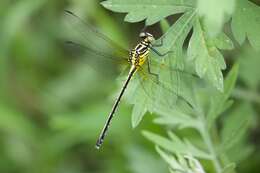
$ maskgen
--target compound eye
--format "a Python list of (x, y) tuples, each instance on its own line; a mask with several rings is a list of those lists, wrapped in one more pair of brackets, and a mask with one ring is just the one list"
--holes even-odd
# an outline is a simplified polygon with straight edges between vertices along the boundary
[(143, 38), (144, 37), (147, 35), (143, 32), (142, 31), (139, 35), (139, 37)]
[(148, 36), (148, 40), (151, 42), (153, 42), (155, 40), (153, 36)]

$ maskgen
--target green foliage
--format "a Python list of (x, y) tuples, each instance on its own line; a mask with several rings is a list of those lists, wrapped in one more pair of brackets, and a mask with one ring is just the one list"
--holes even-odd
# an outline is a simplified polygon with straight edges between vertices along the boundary
[[(235, 85), (235, 83), (238, 73), (238, 66), (234, 65), (233, 69), (229, 73), (226, 79), (225, 84), (225, 89), (223, 93), (217, 91), (214, 95), (211, 91), (211, 97), (207, 97), (208, 93), (204, 91), (200, 91), (199, 88), (195, 88), (196, 93), (195, 94), (197, 99), (195, 103), (196, 107), (189, 113), (178, 107), (172, 110), (161, 110), (156, 112), (160, 117), (154, 120), (156, 123), (163, 124), (174, 127), (185, 128), (190, 128), (195, 130), (200, 133), (202, 139), (196, 139), (202, 141), (200, 142), (205, 144), (206, 151), (202, 151), (193, 144), (188, 140), (186, 139), (182, 141), (177, 136), (169, 132), (171, 140), (168, 139), (149, 132), (145, 132), (144, 134), (148, 139), (152, 141), (157, 145), (168, 151), (172, 152), (174, 154), (191, 155), (195, 157), (210, 160), (213, 162), (217, 173), (225, 169), (220, 167), (220, 161), (217, 160), (217, 157), (219, 157), (219, 153), (224, 153), (226, 150), (217, 151), (218, 146), (214, 146), (211, 140), (212, 140), (209, 134), (212, 128), (212, 124), (215, 124), (216, 120), (227, 107), (226, 107), (229, 103), (228, 99)], [(245, 124), (249, 122), (248, 116), (244, 116), (244, 120), (243, 122), (239, 116), (236, 120), (232, 120), (233, 128), (228, 125), (224, 126), (225, 134), (226, 136), (220, 141), (226, 141), (221, 145), (225, 148), (226, 147), (228, 148), (238, 141), (234, 137), (240, 138), (243, 133), (248, 130), (248, 125)], [(202, 90), (206, 90), (205, 88)]]
[(166, 153), (158, 147), (156, 147), (157, 152), (158, 152), (163, 159), (170, 165), (170, 169), (169, 167), (171, 173), (177, 173), (188, 172), (205, 173), (205, 172), (198, 160), (192, 157), (187, 155), (183, 157), (182, 155), (177, 155), (177, 158), (174, 157)]
[[(122, 173), (167, 172), (167, 164), (170, 173), (229, 173), (242, 172), (259, 173), (259, 107), (260, 101), (259, 84), (259, 49), (260, 45), (259, 38), (259, 2), (244, 0), (210, 0), (108, 0), (101, 3), (92, 0), (64, 1), (27, 0), (0, 2), (0, 117), (0, 173), (58, 173), (62, 172), (79, 173), (88, 172), (105, 173)], [(120, 68), (110, 61), (90, 53), (70, 50), (63, 43), (76, 31), (87, 31), (87, 28), (72, 27), (73, 33), (67, 31), (61, 21), (64, 21), (64, 10), (71, 10), (106, 34), (120, 45), (128, 45), (131, 41), (137, 42), (137, 34), (142, 26), (136, 27), (132, 24), (123, 23), (119, 15), (111, 15), (105, 8), (115, 12), (126, 13), (125, 22), (140, 22), (144, 19), (149, 31), (158, 37), (159, 29), (155, 23), (160, 22), (162, 33), (154, 44), (164, 43), (161, 47), (155, 47), (160, 53), (169, 53), (162, 57), (151, 51), (150, 57), (152, 72), (159, 74), (159, 83), (155, 77), (147, 74), (147, 65), (140, 69), (132, 80), (124, 97), (132, 106), (132, 110), (122, 102), (112, 124), (103, 148), (97, 152), (93, 147), (115, 97), (116, 77)], [(87, 32), (85, 36), (79, 35), (78, 40), (101, 51), (111, 51), (109, 46), (103, 44), (102, 39), (97, 39)], [(147, 111), (150, 116), (144, 116)], [(143, 136), (138, 132), (143, 130)], [(157, 147), (151, 147), (151, 143)]]
[(221, 172), (224, 173), (230, 173), (234, 172), (235, 166), (235, 164), (233, 163), (230, 164), (224, 167), (223, 171)]
[[(155, 61), (157, 57), (154, 54), (151, 59), (152, 63), (152, 68), (153, 72), (160, 73), (160, 81), (162, 86), (157, 85), (155, 79), (148, 80), (142, 79), (143, 81), (141, 84), (138, 80), (136, 84), (130, 84), (130, 88), (128, 92), (128, 99), (134, 106), (132, 116), (132, 124), (135, 128), (141, 120), (145, 112), (148, 111), (152, 112), (155, 111), (154, 106), (159, 105), (161, 106), (165, 104), (169, 106), (169, 103), (164, 103), (166, 102), (162, 100), (169, 100), (162, 96), (167, 96), (172, 101), (171, 95), (173, 97), (172, 88), (175, 93), (181, 92), (176, 90), (182, 89), (178, 86), (178, 88), (173, 88), (180, 83), (176, 83), (175, 85), (169, 77), (171, 75), (179, 75), (174, 71), (170, 71), (170, 67), (166, 68), (163, 67), (158, 69), (158, 65), (170, 59), (168, 58), (162, 62)], [(168, 62), (171, 63), (178, 63), (177, 66), (183, 66), (183, 62), (176, 62), (179, 61), (183, 61), (179, 55), (182, 53), (182, 45), (186, 36), (190, 30), (192, 21), (194, 17), (194, 12), (189, 12), (184, 15), (179, 19), (177, 23), (170, 27), (163, 38), (163, 45), (158, 50), (165, 52), (173, 50), (177, 50), (171, 55), (177, 58), (178, 56), (178, 60), (174, 60), (175, 62)], [(170, 45), (165, 43), (172, 43), (172, 39), (173, 40), (181, 45), (176, 46), (174, 43)], [(142, 78), (154, 78), (150, 75)], [(150, 90), (144, 90), (144, 88), (148, 88)], [(191, 21), (186, 24), (185, 21)], [(154, 100), (157, 100), (157, 105)]]
[(232, 20), (232, 31), (236, 40), (241, 44), (245, 41), (246, 37), (248, 38), (250, 43), (256, 50), (260, 50), (260, 40), (259, 36), (260, 32), (258, 28), (260, 27), (260, 7), (251, 2), (247, 0), (237, 0), (237, 2), (234, 14)]
[(211, 35), (215, 35), (221, 32), (223, 27), (224, 23), (229, 20), (234, 11), (234, 7), (236, 6), (235, 2), (237, 2), (235, 0), (231, 0), (225, 1), (227, 0), (222, 0), (214, 1), (216, 0), (211, 1), (205, 0), (198, 0), (197, 3), (197, 9), (199, 14), (204, 21), (208, 29), (208, 31), (210, 34)]
[(256, 51), (253, 49), (249, 47), (247, 47), (242, 50), (242, 51), (238, 56), (238, 60), (240, 64), (241, 69), (240, 72), (240, 77), (243, 82), (250, 88), (255, 89), (253, 90), (257, 89), (258, 85), (260, 81), (260, 77), (259, 75), (255, 75), (259, 70), (259, 66), (260, 60), (259, 55), (260, 57), (260, 51)]
[(219, 152), (224, 152), (234, 147), (234, 145), (235, 145), (241, 141), (248, 129), (250, 124), (249, 124), (251, 116), (253, 115), (252, 108), (248, 105), (241, 105), (240, 108), (239, 108), (235, 110), (236, 112), (231, 113), (225, 120), (225, 121), (223, 124), (223, 128), (221, 132), (222, 150), (222, 151)]
[(195, 61), (195, 67), (197, 74), (201, 77), (205, 76), (205, 78), (213, 84), (218, 90), (223, 91), (223, 78), (221, 70), (225, 70), (226, 66), (224, 59), (222, 55), (217, 48), (228, 49), (233, 48), (231, 40), (224, 34), (222, 33), (214, 39), (214, 42), (207, 34), (208, 32), (202, 25), (198, 18), (194, 25), (194, 32), (191, 38), (191, 39), (188, 50), (188, 55), (191, 60)]
[[(161, 136), (154, 134), (150, 132), (144, 131), (143, 134), (144, 136), (153, 142), (157, 145), (173, 153), (186, 155), (187, 154), (191, 154), (196, 157), (204, 159), (210, 159), (210, 155), (209, 155), (205, 152), (199, 149), (193, 145), (186, 139), (182, 141), (180, 138), (173, 133), (169, 132), (169, 134), (170, 140)], [(173, 145), (174, 147), (174, 148), (172, 147)]]
[(130, 0), (126, 1), (122, 0), (109, 0), (107, 1), (101, 2), (104, 7), (116, 12), (119, 12), (128, 13), (126, 17), (125, 16), (125, 21), (132, 22), (138, 22), (143, 20), (146, 19), (146, 25), (151, 25), (172, 14), (176, 14), (185, 12), (190, 10), (194, 8), (194, 1), (190, 0), (177, 0), (173, 1), (169, 0), (164, 0), (160, 1), (154, 0), (145, 0), (141, 1), (137, 0)]
[[(190, 59), (195, 60), (195, 67), (196, 71), (199, 76), (204, 78), (209, 81), (218, 89), (222, 91), (223, 89), (223, 78), (221, 70), (225, 69), (226, 65), (221, 54), (215, 46), (222, 49), (232, 49), (233, 47), (231, 40), (226, 36), (222, 33), (214, 38), (210, 38), (209, 34), (211, 30), (207, 29), (208, 27), (204, 23), (199, 21), (198, 17), (198, 11), (194, 9), (196, 8), (196, 4), (192, 3), (189, 1), (162, 1), (146, 2), (142, 1), (142, 4), (134, 1), (124, 1), (118, 0), (114, 1), (104, 1), (102, 4), (107, 8), (114, 11), (119, 12), (128, 12), (126, 19), (130, 18), (127, 16), (133, 16), (131, 22), (137, 22), (143, 20), (147, 18), (146, 24), (149, 25), (159, 21), (160, 20), (165, 17), (176, 13), (176, 11), (172, 10), (157, 10), (159, 14), (155, 13), (155, 10), (150, 8), (156, 8), (161, 5), (161, 6), (166, 7), (170, 6), (173, 7), (175, 6), (179, 8), (183, 5), (174, 5), (171, 3), (177, 3), (189, 4), (190, 10), (183, 10), (177, 13), (184, 13), (184, 14), (177, 22), (174, 26), (173, 30), (169, 29), (166, 33), (163, 38), (165, 38), (164, 45), (160, 50), (169, 51), (169, 50), (175, 52), (174, 59), (181, 59), (182, 54), (180, 49), (182, 49), (183, 42), (191, 28), (192, 25), (194, 25), (194, 33), (192, 38), (190, 42), (190, 46), (188, 50)], [(199, 48), (203, 47), (203, 49), (197, 49)], [(164, 12), (162, 14), (159, 12)], [(193, 18), (198, 18), (196, 20)], [(153, 16), (156, 15), (156, 18)], [(176, 66), (179, 68), (179, 65)]]
[(213, 97), (211, 101), (210, 100), (211, 105), (207, 116), (208, 123), (207, 123), (209, 128), (211, 127), (215, 120), (216, 120), (217, 116), (221, 115), (225, 110), (231, 106), (232, 102), (229, 100), (228, 100), (233, 90), (234, 89), (238, 74), (239, 69), (237, 64), (236, 64), (229, 73), (226, 78), (225, 83), (225, 88), (223, 93), (218, 93), (211, 96)]
[(157, 157), (151, 153), (146, 149), (139, 146), (128, 146), (127, 150), (125, 152), (129, 161), (130, 165), (128, 165), (129, 169), (130, 169), (135, 173), (144, 173), (142, 172), (157, 173), (163, 171), (163, 172), (167, 172), (167, 167), (165, 163), (158, 157)]

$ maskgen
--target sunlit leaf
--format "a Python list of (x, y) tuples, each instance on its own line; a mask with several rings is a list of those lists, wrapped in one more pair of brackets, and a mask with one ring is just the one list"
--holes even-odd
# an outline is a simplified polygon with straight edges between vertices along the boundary
[(214, 121), (224, 110), (230, 106), (231, 106), (232, 102), (229, 102), (228, 99), (230, 97), (231, 93), (233, 90), (234, 89), (238, 74), (239, 67), (236, 63), (228, 74), (225, 80), (224, 92), (222, 93), (218, 93), (215, 95), (213, 97), (210, 108), (207, 118), (208, 122), (208, 127), (210, 128), (212, 125)]
[(155, 143), (157, 145), (173, 153), (178, 154), (185, 154), (189, 155), (190, 154), (196, 157), (202, 158), (205, 159), (210, 159), (210, 157), (208, 154), (192, 145), (191, 143), (185, 142), (184, 142), (175, 135), (172, 133), (170, 133), (171, 137), (171, 140), (168, 139), (159, 135), (147, 131), (143, 131), (143, 135), (148, 139)]
[[(191, 81), (191, 74), (188, 75), (182, 74), (181, 75), (182, 71), (179, 72), (173, 69), (171, 65), (177, 64), (183, 66), (184, 62), (178, 63), (177, 57), (181, 61), (183, 61), (181, 54), (183, 43), (192, 26), (193, 21), (195, 14), (194, 12), (188, 12), (183, 15), (180, 18), (174, 25), (169, 28), (165, 34), (161, 39), (163, 39), (163, 46), (156, 48), (159, 52), (166, 52), (173, 49), (178, 50), (174, 52), (174, 55), (170, 55), (164, 59), (162, 58), (158, 59), (158, 55), (157, 57), (156, 54), (152, 54), (150, 59), (151, 67), (152, 72), (159, 75), (159, 84), (157, 84), (157, 79), (153, 76), (149, 74), (147, 67), (143, 67), (143, 70), (136, 73), (141, 73), (141, 75), (135, 77), (140, 79), (132, 80), (127, 92), (127, 98), (134, 106), (132, 114), (132, 124), (135, 128), (140, 122), (143, 116), (146, 111), (154, 112), (154, 110), (160, 110), (160, 108), (164, 107), (172, 108), (179, 96), (183, 97), (185, 96), (189, 97), (188, 91), (189, 85), (184, 84), (184, 78), (190, 85)], [(145, 72), (146, 76), (142, 77)], [(166, 66), (164, 69), (164, 62)]]
[(193, 114), (191, 112), (185, 111), (184, 107), (179, 106), (181, 105), (177, 105), (170, 109), (164, 106), (160, 106), (159, 108), (156, 108), (154, 112), (160, 116), (154, 120), (154, 122), (159, 124), (173, 126), (173, 127), (184, 128), (189, 128), (189, 127), (197, 129), (199, 125)]
[(260, 48), (260, 39), (259, 34), (260, 36), (260, 29), (259, 31), (260, 25), (260, 7), (255, 4), (254, 3), (247, 0), (237, 0), (236, 3), (235, 11), (233, 16), (231, 25), (232, 31), (236, 40), (241, 44), (245, 41), (246, 37), (250, 40), (249, 41), (253, 47), (257, 50), (259, 50)]
[(199, 161), (191, 156), (187, 155), (182, 155), (178, 154), (176, 158), (173, 156), (167, 153), (158, 147), (156, 147), (157, 152), (158, 152), (163, 159), (168, 163), (170, 167), (170, 171), (172, 172), (179, 173), (187, 172), (192, 173), (205, 173), (205, 172), (202, 166)]
[(215, 35), (221, 32), (223, 25), (230, 17), (234, 10), (235, 2), (235, 0), (227, 0), (229, 1), (223, 0), (198, 0), (197, 3), (198, 14), (203, 18), (205, 23), (210, 30), (209, 31), (211, 35)]
[(138, 22), (146, 19), (146, 25), (151, 25), (170, 15), (175, 14), (182, 13), (189, 10), (194, 9), (194, 1), (190, 0), (160, 0), (162, 1), (154, 0), (141, 0), (143, 1), (135, 0), (130, 0), (126, 1), (122, 0), (106, 0), (108, 1), (103, 1), (102, 4), (104, 7), (116, 12), (127, 13), (128, 13), (125, 18), (125, 21), (132, 22)]
[(194, 31), (191, 40), (189, 44), (188, 53), (189, 58), (195, 62), (195, 67), (196, 71), (199, 76), (204, 78), (209, 81), (212, 85), (216, 87), (218, 90), (223, 91), (223, 76), (221, 70), (225, 70), (226, 66), (224, 59), (222, 55), (216, 46), (228, 49), (232, 47), (230, 42), (231, 42), (227, 37), (222, 34), (216, 39), (213, 40), (213, 39), (209, 37), (207, 29), (204, 27), (202, 22), (197, 18), (197, 19), (194, 25)]

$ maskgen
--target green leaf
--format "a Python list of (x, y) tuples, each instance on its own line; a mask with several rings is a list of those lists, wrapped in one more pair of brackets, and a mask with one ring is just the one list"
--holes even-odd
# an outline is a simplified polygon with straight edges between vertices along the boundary
[(210, 108), (209, 112), (207, 116), (208, 126), (210, 128), (214, 122), (217, 117), (220, 116), (221, 113), (233, 103), (227, 100), (230, 97), (231, 93), (233, 90), (234, 89), (238, 74), (239, 69), (239, 65), (237, 64), (235, 64), (232, 68), (230, 72), (228, 74), (225, 80), (225, 84), (224, 93), (219, 93), (218, 91), (217, 95), (213, 96), (212, 99)]
[(156, 153), (152, 152), (145, 147), (146, 146), (141, 147), (138, 145), (129, 145), (124, 148), (126, 149), (125, 151), (127, 158), (128, 162), (128, 166), (131, 170), (132, 172), (137, 173), (143, 173), (145, 172), (150, 173), (167, 172), (167, 167), (165, 163), (160, 158)]
[(253, 114), (252, 108), (248, 105), (241, 105), (243, 106), (239, 106), (239, 108), (234, 110), (234, 112), (233, 112), (225, 119), (223, 128), (221, 132), (222, 144), (221, 143), (222, 148), (221, 152), (225, 152), (226, 150), (230, 149), (239, 142), (240, 142), (243, 137), (248, 129), (249, 128), (250, 120)]
[(191, 156), (186, 155), (182, 156), (183, 155), (178, 154), (176, 158), (173, 156), (165, 152), (157, 146), (156, 145), (156, 150), (163, 159), (169, 164), (171, 169), (169, 169), (173, 172), (179, 173), (188, 172), (205, 173), (205, 172), (203, 168), (198, 160)]
[(233, 90), (234, 89), (238, 74), (239, 70), (239, 65), (237, 64), (235, 64), (232, 68), (230, 72), (228, 74), (225, 80), (224, 96), (223, 94), (224, 98), (222, 99), (226, 100), (230, 97), (231, 93)]
[(221, 32), (223, 26), (225, 22), (229, 19), (231, 14), (233, 13), (235, 4), (235, 0), (209, 0), (198, 0), (197, 3), (198, 15), (199, 13), (200, 17), (204, 19), (204, 22), (208, 29), (209, 28), (210, 35), (215, 35)]
[(222, 32), (218, 34), (213, 40), (215, 45), (218, 49), (229, 50), (233, 49), (234, 47), (232, 40), (224, 33)]
[(166, 125), (176, 126), (180, 128), (189, 128), (187, 127), (196, 128), (194, 129), (198, 128), (199, 124), (198, 124), (196, 119), (191, 115), (190, 114), (185, 112), (178, 107), (177, 106), (173, 109), (168, 109), (164, 107), (161, 107), (157, 109), (155, 109), (155, 113), (156, 113), (161, 116), (157, 118), (153, 121), (156, 123)]
[(136, 74), (131, 81), (125, 93), (126, 98), (129, 103), (133, 105), (133, 109), (131, 117), (132, 127), (134, 128), (138, 126), (147, 111), (153, 112), (153, 105), (156, 97), (154, 96), (158, 93), (154, 93), (154, 87), (158, 86), (150, 80), (145, 80), (147, 79), (142, 78), (140, 74)]
[(170, 24), (169, 23), (166, 19), (162, 19), (160, 22), (160, 26), (163, 33), (166, 33), (169, 28), (170, 28)]
[(182, 97), (186, 99), (190, 104), (192, 100), (191, 100), (189, 92), (191, 88), (191, 80), (195, 80), (188, 75), (184, 75), (181, 71), (185, 70), (187, 73), (191, 69), (184, 69), (188, 64), (184, 55), (183, 50), (183, 45), (186, 38), (192, 27), (194, 20), (196, 16), (196, 11), (189, 11), (182, 15), (167, 31), (158, 41), (161, 42), (163, 41), (163, 46), (156, 48), (160, 53), (171, 52), (167, 56), (163, 57), (159, 57), (155, 54), (153, 54), (151, 59), (159, 61), (162, 65), (165, 64), (172, 69), (177, 69), (177, 71), (161, 68), (158, 71), (159, 77), (161, 82), (166, 86)]
[[(175, 103), (176, 94), (179, 86), (177, 86), (181, 84), (177, 82), (173, 82), (173, 80), (177, 80), (175, 76), (176, 72), (167, 68), (160, 68), (160, 62), (157, 62), (159, 58), (154, 56), (156, 55), (152, 55), (151, 59), (151, 68), (153, 72), (159, 74), (160, 83), (161, 82), (159, 86), (151, 77), (155, 77), (148, 74), (148, 70), (144, 68), (144, 72), (139, 70), (138, 72), (139, 76), (136, 76), (135, 80), (131, 80), (127, 91), (126, 92), (127, 98), (131, 104), (135, 105), (134, 106), (132, 114), (132, 126), (135, 127), (139, 124), (144, 115), (146, 111), (154, 112), (154, 110), (159, 110), (167, 105), (169, 110)], [(177, 47), (178, 49), (182, 48), (184, 40), (189, 32), (192, 26), (193, 21), (195, 14), (194, 10), (193, 12), (188, 12), (181, 16), (177, 22), (167, 30), (167, 33), (163, 37), (163, 45), (157, 50), (161, 52), (165, 52)], [(169, 57), (163, 61), (170, 61), (170, 57)], [(169, 76), (174, 75), (174, 79)], [(176, 62), (176, 59), (172, 60)], [(183, 86), (179, 88), (184, 88)], [(180, 58), (182, 56), (178, 56)]]
[(156, 150), (159, 154), (171, 167), (171, 168), (181, 170), (182, 168), (182, 167), (175, 158), (175, 157), (172, 156), (166, 153), (161, 149), (159, 148), (161, 147), (156, 146)]
[(252, 46), (257, 50), (260, 50), (260, 39), (259, 34), (260, 36), (260, 29), (259, 31), (260, 25), (260, 7), (251, 2), (247, 0), (237, 0), (237, 2), (234, 14), (232, 20), (231, 26), (233, 34), (236, 40), (241, 44), (245, 41), (246, 37), (247, 37)]
[(133, 108), (132, 115), (132, 127), (135, 128), (141, 121), (144, 115), (147, 111), (147, 106), (144, 105), (147, 105), (145, 104), (149, 102), (146, 100), (150, 98), (145, 97), (144, 96), (142, 100), (141, 97), (137, 97), (141, 100), (138, 101), (137, 99), (136, 103)]
[(191, 10), (182, 15), (176, 22), (175, 24), (171, 26), (168, 30), (158, 41), (161, 41), (162, 38), (164, 43), (161, 47), (157, 47), (160, 52), (166, 52), (171, 50), (173, 51), (176, 47), (181, 48), (183, 47), (183, 43), (184, 41), (191, 29), (195, 18), (196, 16), (196, 11), (192, 10)]
[(231, 163), (229, 164), (223, 168), (223, 169), (221, 173), (234, 173), (236, 165), (235, 163)]
[(188, 155), (190, 154), (194, 156), (195, 157), (197, 157), (205, 159), (210, 159), (211, 157), (210, 155), (194, 146), (189, 142), (186, 140), (187, 141), (183, 141), (174, 134), (173, 133), (169, 133), (169, 135), (171, 138), (171, 140), (168, 139), (159, 135), (146, 131), (142, 131), (143, 135), (148, 139), (153, 142), (157, 145), (173, 153), (178, 154), (184, 154)]
[(188, 55), (189, 59), (195, 61), (195, 67), (196, 71), (199, 76), (204, 78), (208, 81), (219, 90), (223, 92), (223, 76), (221, 70), (225, 70), (226, 66), (224, 59), (222, 55), (216, 46), (224, 48), (231, 48), (231, 42), (226, 36), (222, 34), (216, 38), (214, 39), (210, 38), (207, 31), (203, 26), (202, 22), (197, 18), (197, 19), (194, 25), (194, 29), (192, 37), (189, 44), (188, 51)]
[(254, 145), (248, 143), (248, 138), (244, 136), (239, 142), (227, 151), (221, 153), (224, 153), (226, 157), (228, 157), (229, 160), (236, 163), (239, 163), (251, 157), (255, 151), (255, 146), (252, 146)]
[(250, 89), (257, 90), (258, 87), (260, 82), (260, 75), (255, 75), (259, 73), (260, 55), (260, 51), (255, 51), (252, 47), (248, 46), (246, 46), (238, 56), (238, 59), (240, 66), (239, 76), (246, 86), (250, 88)]
[(175, 14), (181, 13), (185, 12), (194, 8), (194, 1), (190, 0), (159, 0), (161, 1), (155, 0), (141, 0), (143, 1), (137, 0), (106, 0), (108, 1), (103, 1), (101, 4), (106, 8), (111, 10), (115, 12), (128, 13), (125, 18), (125, 21), (132, 22), (138, 22), (146, 19), (146, 25), (151, 25), (170, 15)]

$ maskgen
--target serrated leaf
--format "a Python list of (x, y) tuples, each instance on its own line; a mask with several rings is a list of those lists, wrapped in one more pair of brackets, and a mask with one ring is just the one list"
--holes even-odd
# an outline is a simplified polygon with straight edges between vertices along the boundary
[(196, 173), (205, 173), (205, 172), (200, 162), (195, 158), (191, 156), (184, 156), (186, 160), (187, 159), (188, 160), (188, 164), (193, 172)]
[(156, 108), (155, 111), (156, 115), (157, 114), (161, 116), (157, 118), (154, 120), (155, 123), (167, 125), (174, 126), (176, 126), (180, 128), (189, 128), (187, 127), (196, 128), (194, 129), (198, 128), (199, 124), (198, 124), (196, 119), (192, 115), (187, 112), (183, 111), (185, 110), (177, 106), (171, 109), (161, 106), (160, 108)]
[(172, 156), (166, 153), (161, 149), (157, 146), (156, 145), (156, 150), (159, 154), (171, 167), (171, 168), (181, 170), (182, 168), (180, 164), (179, 164), (175, 158), (175, 157)]
[(234, 48), (234, 46), (232, 40), (224, 33), (222, 32), (220, 33), (213, 39), (214, 43), (218, 49), (229, 50)]
[(178, 154), (176, 158), (173, 156), (165, 152), (157, 146), (156, 149), (159, 154), (170, 166), (172, 172), (181, 173), (187, 172), (192, 173), (205, 173), (205, 170), (204, 172), (203, 168), (198, 160), (191, 156), (185, 155), (184, 156), (179, 154)]
[(209, 159), (212, 157), (203, 151), (197, 148), (190, 143), (184, 142), (180, 140), (177, 136), (172, 133), (170, 133), (171, 137), (171, 140), (168, 139), (159, 135), (146, 131), (142, 131), (143, 135), (148, 139), (153, 142), (157, 145), (173, 153), (178, 154), (190, 154), (194, 156), (195, 157), (197, 157), (205, 159)]
[(132, 127), (134, 128), (139, 124), (142, 119), (144, 115), (147, 111), (147, 107), (145, 106), (147, 102), (147, 98), (148, 99), (146, 96), (145, 98), (139, 101), (137, 101), (133, 108), (132, 114), (131, 118), (132, 116)]
[(157, 49), (161, 52), (166, 52), (175, 49), (177, 45), (178, 48), (182, 48), (183, 44), (184, 41), (191, 29), (195, 18), (196, 16), (196, 11), (192, 10), (191, 10), (182, 15), (176, 22), (175, 24), (171, 26), (168, 30), (158, 41), (161, 41), (162, 38), (164, 44), (160, 47)]
[(145, 89), (144, 91), (144, 86), (142, 85), (146, 84), (146, 88), (149, 89), (152, 87), (152, 83), (146, 82), (141, 83), (141, 79), (137, 78), (141, 76), (135, 75), (137, 76), (134, 76), (129, 85), (127, 89), (125, 94), (128, 102), (131, 104), (133, 104), (133, 109), (131, 117), (132, 127), (135, 128), (141, 121), (144, 115), (149, 109), (153, 103), (152, 104), (152, 100), (147, 94)]
[[(196, 11), (188, 11), (179, 18), (158, 41), (160, 42), (163, 41), (163, 45), (155, 49), (161, 53), (170, 52), (167, 56), (163, 57), (159, 57), (154, 54), (153, 59), (157, 59), (162, 62), (169, 66), (170, 68), (177, 69), (180, 71), (184, 70), (186, 64), (185, 59), (183, 52), (183, 45), (186, 38), (191, 29), (196, 15)], [(174, 71), (166, 71), (162, 68), (159, 72), (161, 81), (167, 86), (173, 90), (179, 95), (187, 100), (191, 104), (192, 100), (190, 96), (189, 92), (191, 88), (191, 80), (186, 81), (187, 77), (180, 72)]]
[(209, 112), (207, 116), (208, 127), (210, 128), (215, 120), (221, 113), (221, 112), (227, 108), (227, 106), (230, 106), (231, 102), (227, 101), (230, 96), (235, 86), (236, 80), (238, 75), (239, 65), (237, 64), (235, 64), (232, 68), (230, 72), (228, 74), (225, 80), (225, 82), (224, 93), (217, 93), (217, 95), (213, 96)]
[(231, 26), (233, 34), (236, 40), (241, 44), (245, 41), (246, 37), (247, 37), (252, 46), (257, 50), (260, 50), (260, 39), (259, 34), (260, 36), (260, 29), (259, 31), (260, 25), (260, 7), (253, 3), (247, 0), (237, 0), (235, 11), (233, 15)]
[(127, 13), (128, 13), (125, 18), (125, 21), (132, 22), (138, 22), (143, 20), (146, 19), (146, 25), (151, 25), (170, 15), (175, 14), (182, 13), (186, 11), (190, 10), (194, 8), (194, 1), (190, 0), (159, 0), (161, 1), (155, 0), (141, 0), (143, 1), (137, 0), (106, 0), (108, 1), (103, 1), (101, 4), (106, 8), (116, 12)]
[[(229, 48), (230, 47), (226, 45), (227, 41), (225, 36), (221, 36), (216, 39), (214, 39), (210, 38), (207, 31), (203, 26), (202, 22), (197, 18), (197, 19), (194, 25), (194, 29), (192, 37), (189, 44), (188, 51), (188, 55), (189, 59), (195, 61), (195, 67), (196, 71), (199, 76), (204, 78), (208, 81), (219, 90), (223, 92), (223, 77), (222, 72), (226, 67), (224, 59), (222, 55), (217, 48), (216, 45), (221, 46), (225, 48)], [(219, 43), (222, 41), (224, 43)]]
[[(174, 81), (179, 80), (175, 77), (176, 72), (163, 67), (159, 68), (160, 62), (158, 64), (158, 57), (151, 56), (150, 60), (151, 62), (151, 68), (153, 72), (159, 74), (160, 86), (154, 82), (149, 79), (147, 80), (142, 77), (141, 81), (137, 82), (132, 80), (129, 87), (131, 91), (127, 91), (129, 97), (125, 97), (134, 105), (134, 110), (132, 114), (132, 126), (135, 127), (138, 125), (146, 111), (154, 112), (154, 110), (160, 110), (162, 106), (164, 108), (168, 105), (168, 109), (174, 105), (177, 98), (176, 95), (182, 92), (175, 90), (186, 88), (183, 86), (179, 87), (180, 83)], [(187, 12), (179, 18), (179, 19), (174, 25), (169, 28), (167, 32), (163, 37), (163, 45), (157, 51), (164, 52), (170, 49), (178, 47), (178, 50), (182, 48), (184, 40), (191, 28), (195, 14), (195, 12)], [(155, 76), (147, 76), (144, 78), (151, 78)], [(182, 58), (182, 56), (176, 56), (174, 57)], [(147, 68), (146, 70), (144, 66), (145, 73), (147, 73)], [(164, 61), (170, 61), (170, 58)], [(175, 76), (172, 79), (170, 75)], [(173, 61), (177, 61), (175, 58)], [(158, 69), (158, 72), (155, 70)]]

